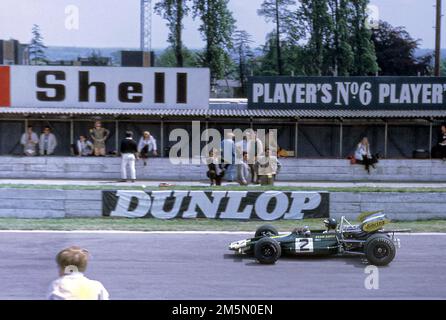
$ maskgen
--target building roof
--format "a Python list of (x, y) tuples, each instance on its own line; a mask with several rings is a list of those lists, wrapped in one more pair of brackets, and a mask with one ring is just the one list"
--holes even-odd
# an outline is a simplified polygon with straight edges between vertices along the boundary
[(0, 108), (0, 115), (74, 115), (78, 116), (87, 115), (108, 116), (148, 116), (171, 117), (213, 117), (236, 118), (304, 118), (312, 119), (345, 118), (366, 118), (370, 119), (375, 118), (436, 118), (446, 118), (446, 110), (342, 110), (283, 110), (279, 109), (273, 110), (269, 109), (263, 110), (258, 109), (254, 110), (250, 110), (246, 108), (220, 107), (207, 109), (119, 109), (114, 108), (106, 109), (72, 108)]

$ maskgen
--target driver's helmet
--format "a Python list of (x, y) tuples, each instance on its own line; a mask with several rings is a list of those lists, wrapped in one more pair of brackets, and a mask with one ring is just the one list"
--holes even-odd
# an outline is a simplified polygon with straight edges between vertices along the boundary
[(337, 222), (336, 219), (332, 218), (327, 218), (329, 219), (325, 219), (324, 222), (325, 225), (328, 230), (335, 230), (337, 226)]

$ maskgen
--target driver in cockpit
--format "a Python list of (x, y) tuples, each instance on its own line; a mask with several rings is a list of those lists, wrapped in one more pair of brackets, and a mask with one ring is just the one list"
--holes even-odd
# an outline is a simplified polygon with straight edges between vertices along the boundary
[(327, 229), (324, 233), (330, 233), (335, 232), (337, 227), (337, 223), (336, 219), (332, 218), (329, 218), (324, 220), (324, 225), (325, 225)]

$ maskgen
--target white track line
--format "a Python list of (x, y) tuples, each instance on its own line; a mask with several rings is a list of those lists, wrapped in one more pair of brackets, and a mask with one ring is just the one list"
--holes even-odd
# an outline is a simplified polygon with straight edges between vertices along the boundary
[[(108, 234), (172, 234), (197, 235), (204, 235), (208, 234), (215, 235), (234, 235), (239, 234), (243, 235), (247, 234), (251, 234), (254, 232), (234, 231), (124, 231), (102, 230), (75, 230), (71, 231), (63, 230), (0, 230), (0, 234), (3, 233), (29, 233), (36, 234), (34, 233), (53, 234)], [(446, 236), (446, 233), (396, 233), (396, 235), (421, 236)]]

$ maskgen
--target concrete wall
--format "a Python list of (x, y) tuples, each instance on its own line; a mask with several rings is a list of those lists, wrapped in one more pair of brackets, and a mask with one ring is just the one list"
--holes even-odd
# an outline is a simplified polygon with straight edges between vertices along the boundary
[[(376, 169), (369, 176), (361, 165), (350, 165), (349, 160), (329, 159), (282, 159), (282, 170), (277, 179), (283, 181), (393, 181), (446, 182), (446, 163), (440, 160), (381, 160)], [(120, 179), (120, 159), (113, 157), (98, 158), (94, 157), (18, 157), (2, 156), (0, 160), (0, 178), (45, 179)], [(168, 158), (154, 158), (149, 160), (149, 165), (144, 167), (141, 160), (137, 162), (137, 178), (145, 180), (178, 181), (205, 181), (207, 168), (205, 165), (172, 165)]]
[[(0, 195), (0, 217), (34, 218), (92, 217), (100, 217), (102, 213), (102, 192), (95, 190), (44, 190), (22, 189), (12, 189), (0, 188)], [(407, 220), (446, 219), (446, 212), (444, 208), (444, 201), (446, 197), (446, 193), (348, 193), (341, 192), (330, 194), (330, 213), (332, 217), (339, 218), (343, 215), (354, 220), (360, 212), (367, 211), (383, 210), (391, 218), (397, 220)]]

